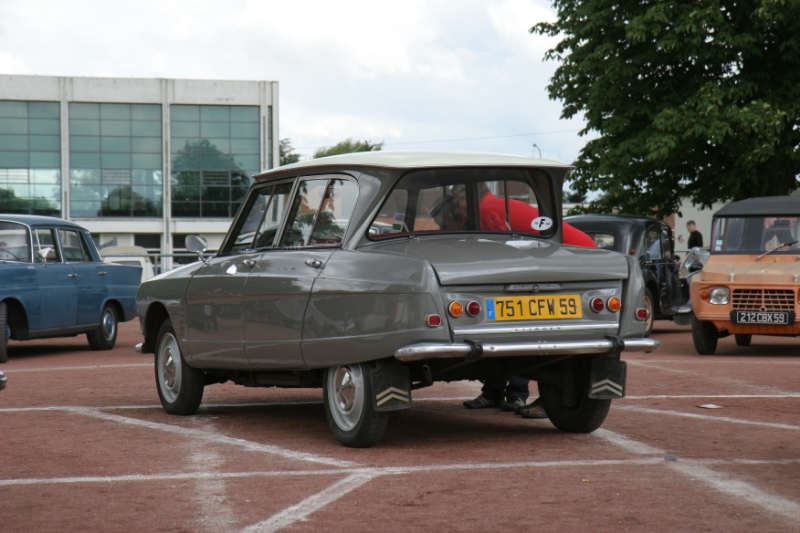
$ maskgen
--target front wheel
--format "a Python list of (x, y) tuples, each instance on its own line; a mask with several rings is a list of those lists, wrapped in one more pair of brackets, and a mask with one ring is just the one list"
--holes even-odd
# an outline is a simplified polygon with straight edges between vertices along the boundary
[(557, 382), (539, 382), (538, 387), (542, 405), (552, 424), (561, 431), (576, 433), (589, 433), (599, 428), (605, 420), (610, 408), (611, 400), (592, 399), (588, 397), (590, 381), (592, 357), (575, 357), (561, 364), (560, 376)]
[(703, 355), (713, 355), (716, 349), (719, 335), (716, 326), (711, 322), (699, 320), (696, 316), (692, 316), (692, 335), (694, 346), (698, 354)]
[(380, 440), (388, 424), (389, 414), (374, 411), (372, 399), (372, 389), (370, 379), (370, 372), (374, 366), (371, 362), (351, 365), (333, 367), (326, 370), (323, 386), (325, 412), (329, 425), (337, 440), (344, 446), (362, 448), (372, 446)]
[(745, 347), (750, 346), (752, 338), (752, 334), (735, 334), (735, 341), (738, 346)]
[(110, 350), (115, 346), (117, 335), (118, 323), (117, 314), (114, 306), (110, 304), (106, 304), (103, 309), (101, 316), (101, 321), (97, 329), (91, 332), (87, 333), (87, 337), (90, 347), (94, 350)]
[(177, 415), (191, 415), (197, 412), (204, 392), (204, 376), (201, 370), (190, 367), (185, 361), (182, 356), (175, 332), (170, 321), (166, 320), (160, 329), (156, 341), (155, 366), (155, 374), (158, 392), (163, 407), (167, 413)]

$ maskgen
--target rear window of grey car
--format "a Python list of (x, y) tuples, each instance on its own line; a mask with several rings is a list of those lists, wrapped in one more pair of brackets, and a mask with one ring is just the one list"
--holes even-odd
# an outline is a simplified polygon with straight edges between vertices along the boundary
[(328, 247), (341, 245), (347, 227), (358, 196), (358, 189), (354, 180), (340, 176), (317, 176), (300, 180), (267, 185), (256, 189), (251, 193), (222, 253), (227, 254), (241, 253), (250, 250), (258, 250), (274, 248), (289, 249), (309, 247)]
[(551, 181), (545, 173), (534, 169), (458, 168), (414, 171), (403, 176), (388, 196), (371, 225), (370, 238), (377, 239), (412, 233), (449, 232), (504, 232), (523, 233), (545, 238), (553, 236), (557, 229), (555, 212), (556, 208)]

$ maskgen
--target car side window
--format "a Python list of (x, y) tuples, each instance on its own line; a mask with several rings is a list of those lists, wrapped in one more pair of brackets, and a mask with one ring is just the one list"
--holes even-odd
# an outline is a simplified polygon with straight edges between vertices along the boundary
[(357, 185), (350, 180), (325, 178), (304, 180), (299, 184), (288, 221), (280, 242), (280, 247), (298, 247), (340, 245), (342, 241), (357, 198)]
[(647, 259), (652, 260), (661, 259), (663, 255), (660, 231), (656, 228), (651, 228), (647, 230), (646, 239)]
[(87, 262), (92, 261), (91, 255), (88, 250), (82, 236), (79, 232), (73, 230), (59, 229), (58, 231), (59, 239), (61, 243), (63, 256), (66, 262), (72, 263)]
[(0, 222), (0, 261), (8, 260), (22, 262), (30, 262), (30, 240), (27, 227), (20, 224), (8, 223), (4, 223)]
[(52, 250), (52, 255), (49, 261), (62, 262), (61, 255), (59, 248), (56, 244), (57, 242), (54, 229), (49, 229), (37, 228), (35, 231), (38, 244), (35, 250), (38, 259), (38, 254), (43, 250), (48, 249)]
[(233, 232), (232, 237), (227, 244), (227, 250), (223, 250), (222, 255), (229, 253), (235, 254), (255, 249), (260, 249), (272, 246), (278, 228), (282, 220), (292, 188), (292, 183), (283, 183), (276, 185), (269, 185), (258, 189), (256, 193), (249, 198), (248, 203)]

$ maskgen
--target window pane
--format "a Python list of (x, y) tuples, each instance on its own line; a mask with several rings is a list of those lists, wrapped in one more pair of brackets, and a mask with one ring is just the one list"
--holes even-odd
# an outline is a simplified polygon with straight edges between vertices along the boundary
[(131, 113), (129, 104), (100, 104), (100, 117), (104, 120), (130, 120)]
[(226, 122), (230, 121), (230, 108), (227, 106), (201, 106), (200, 109), (201, 117), (201, 121), (206, 122)]
[(60, 135), (60, 121), (56, 119), (31, 119), (29, 122), (29, 131), (31, 134)]
[(30, 152), (30, 168), (56, 168), (60, 167), (61, 163), (60, 153), (56, 152)]
[(60, 148), (60, 136), (42, 135), (33, 135), (29, 137), (30, 141), (30, 151), (46, 151), (59, 152)]
[(259, 123), (259, 108), (254, 106), (232, 106), (230, 109), (230, 120), (233, 122), (252, 122)]
[(100, 119), (100, 108), (99, 104), (89, 103), (69, 103), (69, 111), (70, 119)]
[(151, 137), (161, 138), (161, 122), (157, 121), (133, 121), (131, 127), (132, 135), (136, 136)]
[(28, 120), (25, 118), (4, 118), (0, 117), (0, 134), (28, 134)]
[(31, 118), (47, 118), (60, 119), (60, 104), (52, 102), (28, 102), (28, 113)]
[(101, 137), (101, 152), (131, 152), (131, 137)]
[(101, 136), (131, 136), (131, 124), (129, 121), (111, 120), (103, 120), (101, 123)]
[(133, 137), (131, 140), (131, 151), (135, 153), (154, 153), (161, 154), (161, 138), (141, 137)]
[(84, 135), (95, 136), (100, 135), (100, 124), (99, 120), (74, 120), (70, 119), (70, 135)]
[(74, 135), (70, 137), (70, 152), (100, 152), (100, 136), (80, 136)]
[(176, 122), (171, 125), (171, 133), (173, 138), (180, 137), (186, 137), (195, 138), (200, 136), (200, 122)]
[(28, 106), (26, 102), (16, 101), (0, 101), (0, 117), (10, 117), (23, 118), (28, 116)]
[(131, 154), (125, 154), (103, 153), (101, 156), (101, 168), (131, 168)]
[(0, 135), (0, 150), (7, 151), (28, 151), (28, 136), (20, 135)]
[(228, 138), (230, 135), (230, 129), (231, 125), (227, 122), (203, 122), (201, 125), (201, 134), (203, 138), (223, 137)]
[(171, 117), (171, 121), (200, 121), (200, 106), (192, 105), (172, 105), (170, 109)]
[(238, 138), (259, 138), (259, 127), (258, 123), (253, 124), (247, 123), (232, 123), (231, 126), (231, 137)]
[(146, 120), (155, 121), (160, 124), (161, 118), (161, 106), (157, 104), (137, 104), (131, 106), (131, 118), (134, 120)]
[(10, 152), (0, 151), (0, 167), (29, 167), (28, 152)]
[(161, 153), (157, 154), (132, 154), (131, 159), (131, 164), (132, 168), (141, 168), (148, 169), (159, 168), (162, 166)]
[(257, 155), (260, 153), (259, 140), (257, 139), (231, 139), (231, 154), (253, 154)]
[(101, 166), (100, 161), (100, 153), (76, 153), (71, 155), (71, 167), (76, 168), (98, 168)]

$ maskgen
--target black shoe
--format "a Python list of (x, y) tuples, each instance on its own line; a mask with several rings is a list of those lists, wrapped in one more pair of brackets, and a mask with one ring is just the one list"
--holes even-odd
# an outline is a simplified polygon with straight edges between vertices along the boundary
[(469, 409), (474, 409), (493, 408), (501, 406), (499, 401), (481, 395), (474, 399), (463, 402), (463, 406)]
[(511, 399), (506, 401), (501, 404), (501, 410), (509, 412), (515, 412), (519, 409), (523, 407), (525, 403), (522, 399)]
[(544, 419), (549, 418), (541, 404), (540, 398), (537, 398), (536, 400), (527, 405), (524, 405), (516, 409), (516, 413), (526, 419)]

